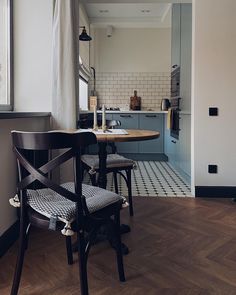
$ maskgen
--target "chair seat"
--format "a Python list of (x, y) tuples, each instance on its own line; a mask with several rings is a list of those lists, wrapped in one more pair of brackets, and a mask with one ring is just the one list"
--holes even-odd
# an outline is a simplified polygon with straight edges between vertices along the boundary
[[(66, 223), (70, 223), (74, 221), (76, 212), (76, 203), (73, 202), (67, 199), (55, 192), (50, 189), (44, 188), (46, 189), (31, 190), (27, 190), (28, 200), (28, 205), (33, 209), (39, 213), (49, 218), (53, 216), (57, 217), (57, 219)], [(119, 195), (110, 191), (97, 187), (92, 186), (84, 184), (82, 184), (82, 193), (85, 197), (87, 206), (90, 213), (93, 213), (106, 207), (117, 202), (122, 202), (124, 198)], [(61, 185), (63, 187), (72, 192), (74, 192), (74, 182), (69, 182)]]
[[(118, 154), (108, 154), (107, 156), (106, 167), (110, 169), (111, 168), (135, 167), (134, 166), (135, 164), (133, 160), (126, 158)], [(99, 169), (99, 159), (98, 155), (83, 155), (81, 158), (81, 159), (91, 170), (91, 172), (95, 171)]]

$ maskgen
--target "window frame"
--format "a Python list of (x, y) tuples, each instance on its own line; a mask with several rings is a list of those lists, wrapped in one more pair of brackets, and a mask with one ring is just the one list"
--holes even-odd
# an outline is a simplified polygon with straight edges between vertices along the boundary
[[(87, 103), (87, 110), (81, 110), (84, 111), (88, 111), (89, 109), (89, 81), (85, 79), (82, 75), (79, 74), (79, 79), (80, 79), (87, 84), (88, 88), (88, 92)], [(81, 98), (79, 93), (79, 108), (81, 111), (80, 102), (80, 98)]]
[(9, 50), (8, 55), (9, 53), (9, 70), (7, 80), (7, 85), (9, 97), (8, 98), (9, 103), (7, 104), (0, 104), (0, 111), (13, 111), (14, 103), (14, 84), (13, 65), (13, 0), (7, 0), (8, 2), (8, 6), (9, 22), (8, 26), (9, 34), (8, 44)]

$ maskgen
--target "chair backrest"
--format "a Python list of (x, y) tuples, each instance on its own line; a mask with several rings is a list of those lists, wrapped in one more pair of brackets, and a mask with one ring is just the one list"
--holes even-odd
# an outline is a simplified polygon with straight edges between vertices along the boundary
[(108, 128), (112, 128), (116, 127), (121, 126), (121, 121), (117, 120), (106, 120), (106, 125)]
[[(96, 137), (92, 132), (62, 132), (58, 131), (44, 132), (30, 132), (12, 131), (13, 149), (16, 155), (18, 167), (19, 181), (17, 185), (17, 189), (22, 207), (26, 202), (26, 190), (34, 181), (38, 181), (46, 187), (51, 189), (59, 194), (72, 201), (77, 203), (77, 207), (78, 213), (83, 215), (86, 210), (86, 203), (82, 196), (82, 186), (81, 163), (80, 156), (81, 158), (81, 149), (89, 145), (97, 142)], [(71, 192), (52, 181), (49, 176), (50, 172), (70, 159), (73, 159), (73, 169), (75, 188), (75, 193)], [(60, 155), (56, 156), (40, 167), (35, 167), (34, 163), (30, 163), (26, 158), (24, 153), (26, 150), (35, 151), (57, 150), (59, 149), (63, 149), (63, 151)], [(26, 177), (22, 178), (22, 167), (29, 173)]]

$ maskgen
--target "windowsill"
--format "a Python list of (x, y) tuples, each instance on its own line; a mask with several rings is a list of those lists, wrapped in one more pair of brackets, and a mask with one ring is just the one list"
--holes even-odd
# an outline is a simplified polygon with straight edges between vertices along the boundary
[(49, 112), (24, 112), (6, 111), (0, 111), (0, 119), (8, 119), (23, 118), (40, 117), (50, 117), (51, 115), (51, 113)]

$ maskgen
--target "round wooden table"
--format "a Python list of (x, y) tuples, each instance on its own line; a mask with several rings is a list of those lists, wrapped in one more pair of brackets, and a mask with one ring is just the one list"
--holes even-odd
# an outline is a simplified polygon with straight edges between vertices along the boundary
[[(154, 139), (158, 138), (160, 135), (160, 133), (155, 131), (145, 130), (125, 129), (125, 131), (129, 134), (114, 134), (108, 131), (106, 134), (101, 134), (95, 133), (97, 140), (99, 148), (99, 168), (98, 183), (99, 187), (106, 189), (107, 181), (106, 167), (107, 153), (107, 145), (108, 143), (117, 142), (125, 142), (142, 141)], [(120, 229), (121, 233), (126, 233), (130, 231), (130, 229), (129, 225), (123, 224), (122, 223)], [(128, 254), (129, 250), (127, 246), (123, 243), (122, 244), (122, 250), (123, 254)]]
[(103, 188), (106, 188), (107, 180), (106, 170), (107, 148), (107, 143), (116, 142), (124, 142), (141, 141), (155, 139), (159, 137), (160, 133), (156, 131), (147, 130), (125, 129), (125, 130), (129, 134), (113, 134), (109, 132), (105, 134), (96, 134), (97, 139), (99, 147), (99, 168), (98, 185)]

